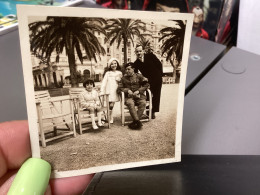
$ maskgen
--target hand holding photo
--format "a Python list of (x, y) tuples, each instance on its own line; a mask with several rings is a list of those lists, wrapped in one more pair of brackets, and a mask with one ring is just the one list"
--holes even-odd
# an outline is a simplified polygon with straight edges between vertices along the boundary
[(19, 27), (26, 96), (32, 151), (33, 157), (40, 157), (50, 163), (52, 167), (52, 177), (66, 177), (127, 168), (177, 162), (181, 160), (181, 140), (182, 118), (186, 73), (193, 18), (193, 14), (167, 13), (104, 9), (28, 6), (18, 6)]

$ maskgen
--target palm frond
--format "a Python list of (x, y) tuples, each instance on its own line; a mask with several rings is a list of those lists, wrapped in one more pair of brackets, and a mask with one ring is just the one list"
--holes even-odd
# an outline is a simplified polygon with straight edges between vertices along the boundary
[(182, 20), (173, 21), (177, 23), (175, 24), (178, 26), (170, 27), (166, 27), (160, 30), (160, 31), (162, 35), (159, 39), (159, 41), (164, 41), (162, 44), (161, 48), (162, 50), (162, 55), (166, 54), (166, 59), (167, 61), (172, 60), (173, 57), (176, 57), (180, 62), (182, 58), (184, 40), (185, 32), (185, 28), (186, 26)]

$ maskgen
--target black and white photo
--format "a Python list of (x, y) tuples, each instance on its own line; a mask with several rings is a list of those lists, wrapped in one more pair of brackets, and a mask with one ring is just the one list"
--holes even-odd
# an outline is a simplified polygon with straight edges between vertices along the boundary
[(181, 136), (185, 83), (193, 16), (192, 14), (184, 14), (104, 9), (55, 7), (18, 6), (19, 29), (24, 77), (31, 144), (33, 157), (39, 157), (49, 162), (52, 166), (53, 172), (52, 177), (66, 177), (112, 170), (176, 162), (181, 161)]

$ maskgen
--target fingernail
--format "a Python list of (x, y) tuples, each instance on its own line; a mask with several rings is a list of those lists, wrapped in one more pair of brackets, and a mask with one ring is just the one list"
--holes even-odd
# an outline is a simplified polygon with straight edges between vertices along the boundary
[(26, 195), (37, 194), (44, 194), (45, 191), (47, 187), (49, 180), (51, 171), (51, 167), (49, 163), (41, 159), (37, 158), (29, 158), (22, 166), (19, 170), (9, 190), (8, 195), (18, 195), (22, 194)]

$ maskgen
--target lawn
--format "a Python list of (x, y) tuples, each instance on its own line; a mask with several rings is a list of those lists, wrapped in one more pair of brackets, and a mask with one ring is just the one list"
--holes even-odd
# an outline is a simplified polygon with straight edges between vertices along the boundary
[(176, 119), (177, 97), (178, 84), (165, 84), (162, 89), (161, 106), (160, 113), (157, 114), (155, 119), (148, 122), (144, 122), (141, 130), (131, 130), (126, 126), (122, 127), (121, 125), (119, 107), (119, 103), (117, 103), (115, 109), (116, 115), (114, 124), (112, 124), (110, 129), (103, 127), (98, 130), (87, 130), (81, 135), (77, 135), (77, 138), (69, 137), (48, 143), (46, 148), (41, 148), (41, 154), (42, 158), (48, 161), (52, 164), (52, 168), (59, 171), (64, 171), (82, 169), (86, 169), (92, 167), (133, 162), (172, 158), (175, 156), (175, 137)]

